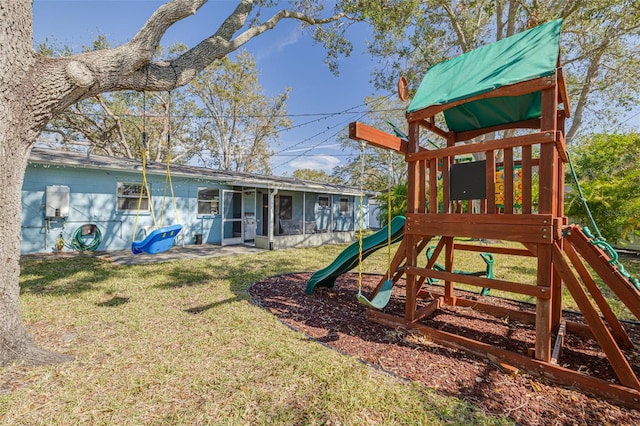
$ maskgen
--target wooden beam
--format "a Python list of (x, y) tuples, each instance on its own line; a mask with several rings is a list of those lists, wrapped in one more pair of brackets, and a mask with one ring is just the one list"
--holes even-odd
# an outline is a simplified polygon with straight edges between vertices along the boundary
[(355, 140), (360, 140), (377, 147), (386, 149), (390, 149), (397, 152), (406, 154), (408, 152), (407, 147), (407, 142), (398, 137), (387, 133), (375, 128), (359, 122), (353, 122), (349, 124), (349, 138)]
[(444, 304), (444, 297), (439, 297), (428, 304), (428, 305), (417, 310), (415, 315), (414, 322), (420, 321), (420, 320), (425, 318), (431, 315)]
[(550, 296), (549, 288), (518, 283), (504, 280), (490, 279), (469, 275), (410, 266), (407, 266), (406, 270), (408, 274), (412, 274), (448, 281), (471, 285), (483, 288), (487, 288), (536, 297), (542, 299), (548, 299)]
[(556, 336), (555, 344), (553, 349), (552, 356), (550, 362), (553, 364), (558, 364), (558, 360), (562, 347), (564, 344), (564, 340), (566, 329), (566, 321), (562, 321), (559, 327), (558, 332)]
[(505, 148), (503, 152), (504, 158), (504, 181), (503, 179), (504, 187), (504, 214), (513, 214), (514, 206), (514, 176), (513, 153), (513, 148)]
[(555, 84), (555, 73), (554, 75), (535, 79), (500, 87), (500, 88), (491, 91), (467, 98), (445, 104), (429, 106), (420, 110), (407, 114), (407, 120), (410, 122), (416, 122), (434, 116), (439, 113), (459, 105), (483, 99), (506, 96), (518, 96), (543, 90), (548, 89), (550, 84)]
[(580, 277), (583, 283), (589, 292), (605, 319), (609, 325), (612, 334), (621, 347), (627, 349), (632, 349), (634, 346), (625, 330), (613, 311), (593, 278), (588, 270), (584, 265), (572, 245), (568, 242), (562, 246), (564, 251)]
[(537, 278), (536, 287), (547, 292), (550, 296), (546, 299), (538, 298), (536, 301), (536, 320), (535, 327), (536, 331), (535, 354), (535, 358), (542, 361), (548, 362), (551, 357), (551, 336), (552, 326), (551, 303), (553, 276), (553, 272), (552, 253), (551, 248), (554, 244), (538, 244), (537, 259)]
[(532, 156), (532, 145), (522, 146), (522, 213), (527, 214), (532, 214), (532, 204), (533, 168), (534, 164)]
[(486, 213), (495, 214), (497, 210), (495, 199), (495, 185), (496, 175), (495, 150), (490, 150), (485, 152), (486, 166), (485, 172), (486, 172), (485, 178), (486, 196)]
[(522, 249), (506, 247), (482, 246), (466, 244), (462, 243), (455, 243), (455, 249), (457, 250), (477, 252), (484, 252), (496, 254), (512, 255), (519, 256), (532, 257), (536, 256), (527, 249)]
[(564, 108), (564, 113), (566, 117), (570, 117), (570, 110), (571, 110), (569, 102), (569, 98), (566, 83), (564, 76), (563, 69), (562, 67), (557, 67), (557, 80), (559, 96), (559, 103), (562, 103)]
[(406, 214), (407, 219), (405, 229), (406, 235), (437, 235), (453, 237), (463, 237), (487, 239), (499, 239), (529, 243), (542, 243), (551, 244), (553, 240), (553, 227), (550, 215), (534, 215), (460, 214), (453, 215), (441, 214)]
[(563, 162), (564, 163), (568, 163), (568, 156), (566, 148), (566, 144), (563, 132), (559, 132), (559, 134), (555, 141), (556, 145), (556, 147), (559, 156)]
[(459, 132), (455, 134), (455, 138), (456, 142), (465, 141), (481, 136), (485, 134), (503, 130), (528, 128), (533, 129), (540, 129), (540, 119), (532, 119), (528, 120), (501, 125), (492, 126), (463, 132)]
[(434, 133), (446, 139), (450, 138), (452, 134), (452, 132), (448, 132), (438, 127), (434, 124), (435, 121), (433, 116), (428, 120), (424, 119), (419, 121), (420, 125)]
[(592, 244), (578, 226), (569, 226), (566, 232), (568, 236), (565, 237), (592, 268), (602, 279), (638, 320), (640, 320), (640, 293), (614, 266), (609, 263), (609, 258), (603, 250)]
[(435, 157), (429, 161), (429, 213), (437, 213), (439, 209), (438, 194), (438, 161)]
[(592, 395), (603, 398), (632, 409), (637, 409), (640, 399), (640, 391), (616, 384), (563, 367), (534, 359), (465, 337), (439, 330), (417, 323), (412, 323), (395, 316), (378, 311), (367, 310), (366, 314), (368, 319), (390, 327), (407, 327), (418, 331), (429, 338), (435, 343), (447, 347), (467, 352), (489, 360), (495, 363), (504, 363), (526, 371), (534, 376), (544, 378), (566, 386), (574, 387)]
[[(532, 214), (528, 215), (522, 214), (513, 215), (493, 214), (463, 214), (449, 215), (437, 213), (413, 214), (407, 212), (406, 219), (406, 226), (416, 226), (422, 223), (452, 223), (457, 224), (472, 223), (478, 225), (527, 226), (538, 226), (548, 228), (553, 225), (553, 216), (550, 214)], [(547, 228), (545, 233), (551, 233)], [(431, 235), (441, 235), (436, 233)]]
[(454, 287), (452, 278), (451, 278), (453, 270), (454, 255), (453, 244), (454, 246), (453, 237), (442, 237), (445, 241), (445, 265), (446, 275), (441, 279), (444, 279), (445, 289), (444, 299), (447, 304), (455, 306), (456, 298), (454, 291)]
[(429, 160), (433, 158), (452, 157), (456, 155), (467, 154), (518, 147), (529, 145), (554, 143), (555, 144), (560, 132), (547, 131), (543, 133), (536, 133), (528, 135), (515, 136), (508, 138), (481, 142), (470, 144), (462, 144), (435, 150), (426, 150), (416, 153), (408, 154), (406, 157), (407, 161), (412, 162), (423, 160)]

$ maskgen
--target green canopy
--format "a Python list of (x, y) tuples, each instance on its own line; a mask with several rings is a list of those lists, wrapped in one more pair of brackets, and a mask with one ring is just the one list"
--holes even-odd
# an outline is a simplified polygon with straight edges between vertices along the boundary
[[(431, 67), (427, 72), (408, 108), (408, 112), (412, 113), (434, 105), (443, 105), (475, 96), (509, 85), (553, 74), (557, 66), (559, 55), (559, 45), (562, 20), (555, 20), (482, 47)], [(479, 100), (463, 104), (443, 111), (449, 130), (460, 132), (521, 121), (540, 117), (541, 103), (541, 93), (537, 92), (521, 96), (498, 97)]]

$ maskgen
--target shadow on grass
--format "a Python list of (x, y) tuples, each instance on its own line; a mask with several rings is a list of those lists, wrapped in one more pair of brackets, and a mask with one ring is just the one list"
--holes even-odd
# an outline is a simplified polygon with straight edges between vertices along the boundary
[(185, 309), (185, 312), (196, 315), (217, 307), (228, 303), (232, 303), (240, 300), (240, 298), (236, 296), (237, 297), (232, 297), (224, 300), (208, 304)]
[(96, 303), (96, 306), (103, 307), (114, 307), (118, 306), (123, 305), (129, 302), (129, 297), (125, 297), (115, 296), (110, 299), (102, 302)]
[(56, 296), (81, 293), (101, 287), (100, 283), (113, 276), (113, 265), (106, 261), (97, 257), (84, 256), (68, 259), (42, 260), (31, 260), (22, 262), (21, 267), (20, 287), (23, 294), (44, 294)]
[(168, 278), (163, 282), (152, 287), (163, 290), (169, 290), (184, 287), (203, 285), (207, 284), (212, 280), (222, 278), (215, 270), (205, 269), (201, 266), (202, 261), (191, 261), (187, 262), (172, 262), (172, 267), (162, 274)]

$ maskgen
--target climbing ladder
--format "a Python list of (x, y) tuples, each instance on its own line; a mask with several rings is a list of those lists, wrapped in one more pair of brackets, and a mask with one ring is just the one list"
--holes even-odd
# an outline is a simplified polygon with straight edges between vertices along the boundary
[[(553, 264), (560, 274), (563, 282), (581, 311), (593, 335), (606, 355), (621, 384), (633, 389), (640, 390), (640, 383), (621, 349), (633, 349), (633, 344), (622, 325), (612, 310), (598, 285), (584, 263), (588, 264), (602, 280), (628, 308), (636, 318), (640, 319), (640, 291), (611, 263), (611, 259), (601, 247), (593, 243), (578, 225), (570, 225), (564, 229), (563, 250), (555, 243), (553, 247)], [(571, 269), (569, 261), (575, 270)], [(567, 263), (564, 253), (569, 260)]]

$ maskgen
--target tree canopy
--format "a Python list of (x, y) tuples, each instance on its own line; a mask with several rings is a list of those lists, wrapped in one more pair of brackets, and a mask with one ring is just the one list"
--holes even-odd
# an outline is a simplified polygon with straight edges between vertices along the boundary
[[(169, 158), (174, 162), (184, 162), (197, 157), (203, 166), (225, 170), (268, 174), (271, 170), (270, 161), (280, 130), (289, 126), (291, 122), (287, 116), (286, 105), (289, 89), (271, 99), (263, 94), (259, 81), (259, 74), (252, 55), (244, 49), (232, 58), (226, 57), (213, 63), (183, 87), (166, 92), (151, 92), (121, 91), (102, 94), (80, 101), (54, 117), (47, 125), (40, 140), (54, 147), (64, 146), (68, 149), (77, 149), (78, 145), (89, 145), (94, 152), (130, 158), (140, 158), (141, 135), (144, 131), (147, 136), (147, 157), (153, 161), (162, 162)], [(51, 43), (42, 43), (37, 50), (51, 57), (72, 55), (71, 48), (59, 47)], [(158, 48), (155, 56), (161, 60), (168, 60), (187, 49), (185, 45), (175, 45), (166, 50)], [(101, 34), (86, 51), (106, 49), (112, 44)]]
[(192, 116), (191, 132), (194, 138), (193, 145), (200, 147), (195, 152), (207, 166), (224, 170), (269, 174), (271, 172), (270, 159), (273, 154), (273, 146), (277, 145), (279, 130), (289, 127), (291, 122), (287, 115), (286, 103), (290, 89), (270, 99), (263, 94), (258, 79), (259, 75), (253, 57), (244, 50), (232, 60), (226, 57), (217, 61), (200, 73), (186, 88), (186, 92), (195, 102), (194, 116)]
[[(566, 131), (567, 139), (571, 139), (585, 123), (593, 127), (607, 121), (610, 129), (621, 121), (621, 114), (639, 102), (640, 86), (634, 83), (640, 80), (640, 8), (635, 0), (557, 0), (529, 1), (501, 0), (494, 1), (398, 0), (383, 2), (376, 0), (344, 0), (340, 4), (349, 16), (370, 23), (373, 34), (368, 46), (368, 53), (379, 60), (380, 66), (373, 71), (373, 80), (378, 89), (393, 89), (399, 77), (405, 74), (413, 91), (417, 88), (426, 69), (444, 60), (556, 18), (563, 18), (562, 55), (572, 106), (572, 118)], [(349, 52), (352, 46), (338, 40), (334, 34), (324, 29), (316, 35), (330, 50), (329, 61), (335, 65), (340, 52)]]
[[(640, 231), (640, 169), (638, 169), (638, 160), (640, 156), (640, 133), (631, 134), (598, 134), (587, 137), (572, 149), (572, 163), (583, 195), (596, 225), (603, 237), (613, 243)], [(572, 177), (566, 180), (573, 187), (567, 198), (567, 214), (574, 220), (587, 227), (592, 225), (584, 203), (581, 199), (581, 194)]]

